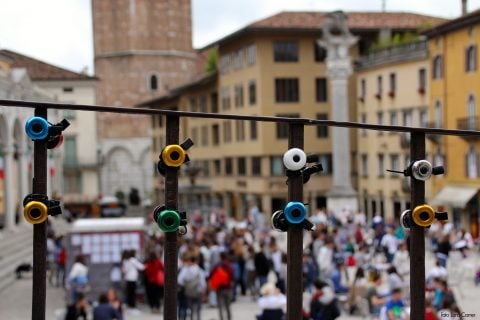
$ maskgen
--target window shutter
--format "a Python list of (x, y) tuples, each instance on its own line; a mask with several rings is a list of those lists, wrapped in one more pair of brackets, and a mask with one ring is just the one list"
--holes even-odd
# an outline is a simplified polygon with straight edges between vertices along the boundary
[(474, 45), (472, 51), (473, 49), (473, 70), (476, 70), (477, 68), (477, 47), (478, 46)]
[(468, 158), (468, 153), (464, 156), (465, 170), (465, 177), (469, 178), (467, 177), (469, 177), (468, 171), (469, 167)]
[(469, 70), (469, 48), (471, 47), (467, 47), (465, 50), (465, 54), (464, 63), (465, 71), (468, 72)]

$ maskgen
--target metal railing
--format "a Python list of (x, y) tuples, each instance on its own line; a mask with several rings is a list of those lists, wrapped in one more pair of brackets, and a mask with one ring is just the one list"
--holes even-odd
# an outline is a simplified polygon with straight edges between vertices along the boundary
[[(161, 115), (166, 116), (166, 145), (179, 144), (179, 125), (182, 117), (243, 120), (248, 121), (287, 123), (289, 128), (288, 148), (304, 148), (304, 126), (324, 126), (410, 133), (410, 157), (412, 161), (425, 159), (425, 134), (480, 137), (480, 131), (433, 128), (393, 126), (303, 118), (295, 118), (192, 112), (100, 106), (94, 105), (77, 105), (28, 101), (0, 100), (0, 105), (10, 107), (23, 107), (34, 108), (36, 116), (47, 118), (47, 109), (68, 110), (75, 110), (129, 114)], [(302, 278), (303, 228), (292, 224), (287, 230), (287, 319), (294, 320), (302, 319), (302, 281), (297, 281)], [(425, 319), (425, 248), (424, 227), (413, 225), (411, 229), (410, 262), (411, 277), (410, 283), (411, 319)], [(46, 288), (46, 222), (34, 225), (33, 272), (32, 305), (32, 319), (45, 320)], [(176, 232), (167, 232), (165, 247), (165, 288), (164, 319), (169, 320), (177, 319), (177, 273), (178, 241)], [(47, 150), (45, 141), (34, 141), (34, 169), (33, 194), (47, 194)], [(165, 172), (165, 193), (166, 205), (169, 209), (176, 210), (178, 205), (178, 167), (166, 167)], [(288, 178), (288, 201), (303, 201), (303, 177), (299, 175)], [(425, 204), (425, 181), (411, 179), (411, 207)]]
[(457, 128), (461, 130), (479, 130), (480, 128), (480, 117), (468, 117), (464, 118), (461, 118), (457, 120)]

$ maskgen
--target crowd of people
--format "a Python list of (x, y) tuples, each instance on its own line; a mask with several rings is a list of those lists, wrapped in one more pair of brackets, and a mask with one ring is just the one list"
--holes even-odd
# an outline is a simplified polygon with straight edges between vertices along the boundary
[[(385, 320), (409, 319), (409, 283), (410, 267), (408, 230), (403, 229), (397, 222), (387, 223), (381, 216), (375, 216), (368, 225), (363, 213), (351, 214), (347, 210), (337, 215), (319, 211), (310, 218), (316, 227), (312, 233), (305, 233), (303, 260), (303, 283), (304, 319), (323, 320), (336, 319), (342, 314), (356, 314), (366, 318)], [(233, 318), (231, 306), (240, 296), (249, 296), (258, 306), (257, 320), (282, 320), (285, 316), (287, 281), (287, 262), (285, 234), (275, 231), (269, 226), (265, 226), (263, 215), (254, 205), (245, 221), (230, 223), (222, 211), (214, 211), (207, 217), (194, 212), (189, 219), (189, 232), (179, 239), (178, 306), (178, 319), (201, 319), (201, 310), (205, 306), (218, 308), (218, 320), (229, 320)], [(100, 296), (93, 310), (94, 320), (122, 319), (124, 309), (136, 311), (137, 285), (142, 284), (152, 313), (159, 313), (162, 306), (164, 283), (164, 266), (161, 258), (164, 252), (164, 233), (150, 233), (145, 245), (144, 262), (139, 261), (134, 250), (125, 250), (120, 267), (122, 286), (115, 286)], [(461, 314), (453, 292), (448, 285), (448, 275), (446, 268), (450, 251), (457, 250), (465, 257), (473, 246), (472, 236), (463, 230), (455, 230), (450, 222), (437, 222), (427, 231), (436, 260), (435, 267), (429, 270), (426, 279), (426, 320), (440, 319), (440, 314), (450, 313)], [(79, 319), (85, 312), (88, 287), (88, 269), (82, 256), (78, 256), (64, 282), (71, 288), (73, 304), (69, 307), (66, 319)]]

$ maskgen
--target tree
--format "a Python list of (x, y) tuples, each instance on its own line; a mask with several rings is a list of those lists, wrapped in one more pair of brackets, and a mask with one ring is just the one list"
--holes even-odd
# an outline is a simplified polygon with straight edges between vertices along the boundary
[(205, 66), (205, 72), (208, 73), (212, 72), (217, 70), (218, 62), (218, 52), (216, 48), (212, 48), (209, 52), (207, 58), (207, 62)]

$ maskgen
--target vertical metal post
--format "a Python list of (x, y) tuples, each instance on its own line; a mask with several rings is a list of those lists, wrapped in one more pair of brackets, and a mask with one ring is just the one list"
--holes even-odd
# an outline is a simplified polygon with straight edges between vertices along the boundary
[[(32, 320), (44, 320), (46, 309), (46, 236), (46, 222), (34, 225), (33, 234), (33, 258), (32, 313)], [(33, 183), (33, 194), (38, 194), (47, 195), (47, 150), (45, 141), (34, 141), (34, 161), (33, 168), (34, 172)], [(35, 108), (35, 116), (42, 117), (47, 119), (47, 108)], [(27, 168), (22, 168), (22, 170), (27, 170)]]
[[(166, 238), (164, 256), (165, 268), (165, 283), (164, 288), (165, 292), (164, 309), (164, 320), (173, 320), (177, 319), (177, 277), (178, 261), (177, 232), (167, 232), (165, 235)], [(174, 167), (166, 167), (165, 178), (165, 204), (167, 209), (177, 210), (178, 202), (178, 168)], [(179, 144), (179, 116), (167, 116), (166, 123), (166, 145)]]
[[(292, 320), (302, 319), (302, 299), (303, 295), (302, 270), (303, 240), (303, 228), (297, 225), (290, 225), (288, 230), (287, 239), (287, 319)], [(288, 147), (304, 149), (304, 126), (300, 124), (289, 123), (289, 138)], [(288, 187), (288, 201), (296, 201), (303, 202), (303, 177), (301, 175), (289, 178)]]
[[(413, 225), (410, 229), (410, 291), (411, 309), (410, 320), (425, 320), (425, 242), (424, 227)], [(410, 152), (411, 161), (421, 160), (425, 159), (425, 133), (416, 133), (411, 133)], [(411, 211), (417, 206), (425, 203), (425, 182), (411, 178)]]

